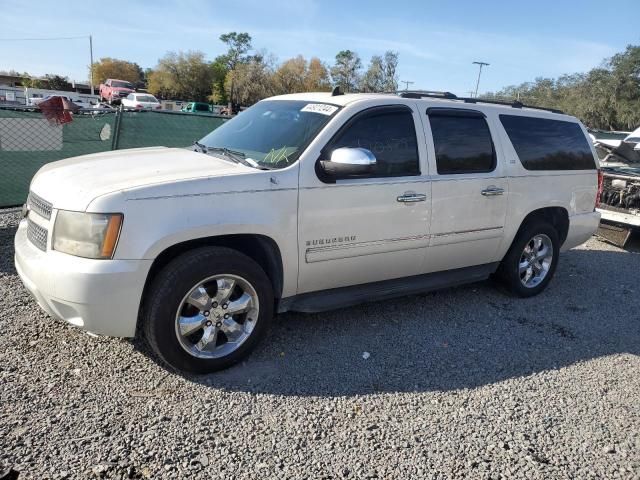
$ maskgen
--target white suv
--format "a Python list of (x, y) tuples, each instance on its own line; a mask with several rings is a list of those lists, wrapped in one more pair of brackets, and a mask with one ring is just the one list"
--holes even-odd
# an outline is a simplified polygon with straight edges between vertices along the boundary
[(584, 128), (574, 117), (519, 105), (499, 105), (442, 94), (421, 93), (341, 95), (335, 92), (284, 95), (261, 101), (198, 141), (191, 150), (159, 147), (99, 153), (47, 164), (33, 178), (30, 196), (15, 241), (16, 267), (23, 281), (46, 313), (97, 334), (132, 337), (139, 328), (160, 358), (177, 370), (203, 373), (224, 368), (245, 357), (263, 336), (275, 312), (292, 311), (312, 312), (481, 280), (495, 273), (514, 294), (525, 297), (541, 293), (556, 270), (559, 253), (585, 242), (596, 230), (600, 216), (594, 209), (598, 187), (597, 158)]

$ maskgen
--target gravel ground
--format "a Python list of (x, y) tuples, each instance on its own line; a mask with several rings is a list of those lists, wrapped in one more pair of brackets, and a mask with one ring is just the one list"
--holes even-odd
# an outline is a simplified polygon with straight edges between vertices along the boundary
[(141, 342), (93, 337), (43, 314), (22, 286), (14, 270), (12, 241), (18, 214), (0, 215), (0, 469), (14, 467), (21, 479), (72, 478), (481, 478), (640, 478), (640, 301), (638, 279), (640, 256), (595, 240), (562, 256), (556, 277), (546, 292), (532, 300), (512, 299), (494, 288), (489, 282), (317, 315), (288, 314), (279, 317), (266, 342), (243, 364), (216, 375), (188, 379), (168, 372), (154, 362)]

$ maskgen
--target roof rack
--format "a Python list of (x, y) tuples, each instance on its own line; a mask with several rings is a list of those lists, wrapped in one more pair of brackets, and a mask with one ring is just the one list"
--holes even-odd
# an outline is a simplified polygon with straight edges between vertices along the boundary
[(464, 97), (459, 97), (450, 92), (430, 91), (425, 91), (418, 90), (414, 91), (402, 91), (398, 92), (398, 96), (405, 98), (413, 98), (417, 99), (422, 98), (436, 98), (461, 101), (465, 103), (471, 103), (494, 104), (508, 106), (515, 108), (527, 108), (547, 111), (558, 114), (564, 114), (564, 112), (558, 109), (526, 105), (516, 100), (510, 102), (478, 98)]
[(442, 91), (435, 91), (413, 90), (405, 90), (397, 92), (398, 95), (403, 98), (413, 98), (417, 99), (427, 97), (432, 98), (459, 99), (456, 95), (450, 92)]

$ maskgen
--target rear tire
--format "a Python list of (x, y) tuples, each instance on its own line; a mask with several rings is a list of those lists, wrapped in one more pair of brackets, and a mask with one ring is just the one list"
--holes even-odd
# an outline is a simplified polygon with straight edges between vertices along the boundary
[(552, 225), (542, 220), (535, 220), (524, 227), (517, 235), (512, 245), (499, 266), (497, 276), (512, 294), (522, 297), (530, 297), (541, 293), (547, 286), (551, 280), (556, 270), (559, 255), (560, 245), (558, 233)]
[(272, 286), (268, 277), (258, 264), (247, 256), (230, 248), (218, 247), (203, 247), (185, 253), (176, 258), (163, 268), (153, 281), (145, 298), (142, 321), (144, 335), (151, 348), (164, 363), (177, 371), (205, 374), (226, 368), (244, 359), (265, 335), (274, 312), (274, 298)]

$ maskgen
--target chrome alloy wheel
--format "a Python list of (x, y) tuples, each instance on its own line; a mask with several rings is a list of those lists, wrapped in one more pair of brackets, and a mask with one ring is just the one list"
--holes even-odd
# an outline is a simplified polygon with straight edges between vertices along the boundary
[(527, 288), (533, 288), (540, 284), (546, 277), (551, 267), (554, 252), (551, 239), (546, 234), (537, 234), (527, 243), (521, 255), (518, 267), (518, 271), (521, 282)]
[(257, 293), (250, 283), (242, 277), (229, 274), (222, 274), (207, 278), (192, 288), (182, 300), (176, 314), (175, 331), (180, 344), (190, 355), (200, 358), (219, 358), (227, 356), (239, 348), (251, 334), (256, 324), (259, 312), (259, 302)]

